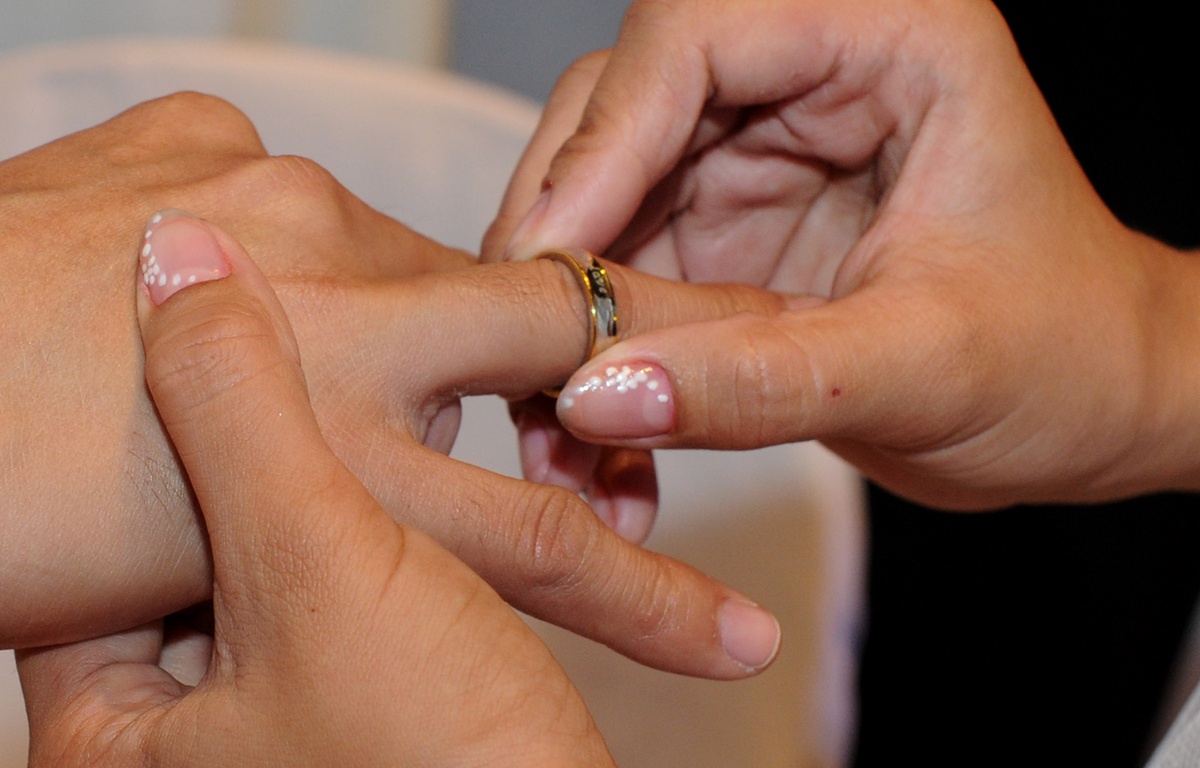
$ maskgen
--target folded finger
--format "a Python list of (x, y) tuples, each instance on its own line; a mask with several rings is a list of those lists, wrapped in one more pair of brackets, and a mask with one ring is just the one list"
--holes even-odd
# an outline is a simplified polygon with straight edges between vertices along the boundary
[(113, 635), (62, 646), (17, 651), (17, 664), (29, 722), (31, 765), (94, 765), (88, 754), (81, 752), (99, 733), (115, 736), (107, 745), (105, 765), (130, 765), (138, 748), (137, 734), (150, 725), (147, 712), (167, 706), (184, 694), (186, 688), (157, 665), (163, 641), (161, 622), (156, 622)]
[(510, 411), (516, 424), (523, 476), (530, 481), (555, 485), (584, 495), (598, 517), (625, 539), (634, 543), (642, 543), (650, 534), (658, 509), (658, 486), (653, 457), (649, 451), (596, 445), (583, 442), (562, 427), (554, 413), (554, 404), (548, 397), (537, 397), (511, 404)]

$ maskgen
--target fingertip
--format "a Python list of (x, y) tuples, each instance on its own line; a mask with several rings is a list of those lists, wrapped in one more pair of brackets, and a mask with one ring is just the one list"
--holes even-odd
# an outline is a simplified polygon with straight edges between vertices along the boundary
[(728, 657), (750, 674), (756, 674), (767, 668), (777, 656), (781, 643), (781, 630), (777, 619), (771, 613), (755, 603), (736, 596), (725, 601), (718, 610), (718, 623), (721, 643)]
[(641, 544), (649, 537), (658, 513), (658, 485), (653, 456), (649, 451), (619, 448), (605, 448), (592, 485), (585, 492), (588, 500), (596, 514), (622, 538), (634, 544)]
[(155, 214), (146, 225), (139, 254), (139, 273), (143, 294), (153, 307), (159, 307), (177, 293), (192, 285), (224, 278), (232, 273), (231, 263), (208, 225), (198, 218), (186, 212), (177, 210), (164, 210)]
[(591, 482), (601, 456), (601, 448), (578, 440), (557, 422), (550, 411), (550, 401), (544, 397), (513, 406), (514, 420), (517, 426), (523, 474), (527, 480), (561, 487), (576, 493), (582, 492)]
[(609, 364), (589, 364), (577, 371), (567, 383), (558, 401), (557, 412), (560, 420), (580, 437), (600, 440), (627, 440), (651, 438), (669, 434), (676, 421), (676, 404), (670, 377), (659, 364), (633, 360)]

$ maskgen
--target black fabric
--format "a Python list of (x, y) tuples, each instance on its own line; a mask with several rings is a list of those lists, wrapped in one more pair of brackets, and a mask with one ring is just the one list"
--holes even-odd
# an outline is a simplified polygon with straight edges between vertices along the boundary
[[(855, 764), (861, 768), (909, 762), (920, 766), (1039, 765), (1136, 766), (1145, 760), (1159, 704), (1200, 586), (1200, 497), (1185, 495), (1158, 496), (1104, 506), (1023, 508), (982, 515), (957, 515), (926, 510), (873, 487), (870, 492), (869, 620), (860, 675), (860, 728)], [(1189, 116), (1200, 99), (1197, 36), (1184, 4), (1082, 5), (1000, 2), (1023, 54), (1078, 158), (1105, 201), (1128, 225), (1179, 246), (1200, 247), (1200, 198), (1194, 178), (1199, 168), (1196, 125)]]

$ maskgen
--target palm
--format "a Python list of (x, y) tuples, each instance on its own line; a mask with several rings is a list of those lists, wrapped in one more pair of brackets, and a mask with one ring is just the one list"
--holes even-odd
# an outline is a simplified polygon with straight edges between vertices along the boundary
[(783, 292), (833, 298), (844, 259), (872, 221), (882, 193), (879, 167), (886, 136), (880, 131), (868, 131), (850, 141), (834, 129), (844, 120), (839, 111), (815, 122), (798, 101), (739, 112), (722, 119), (735, 124), (714, 141), (693, 150), (669, 177), (659, 184), (608, 255), (646, 271), (691, 282), (740, 282)]

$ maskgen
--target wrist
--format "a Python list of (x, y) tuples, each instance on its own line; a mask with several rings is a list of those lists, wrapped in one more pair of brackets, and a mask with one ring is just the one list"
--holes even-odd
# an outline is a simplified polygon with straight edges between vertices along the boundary
[(1140, 397), (1138, 437), (1128, 452), (1130, 479), (1139, 492), (1169, 491), (1200, 491), (1200, 251), (1180, 251), (1136, 234), (1143, 252), (1146, 278), (1143, 366)]

